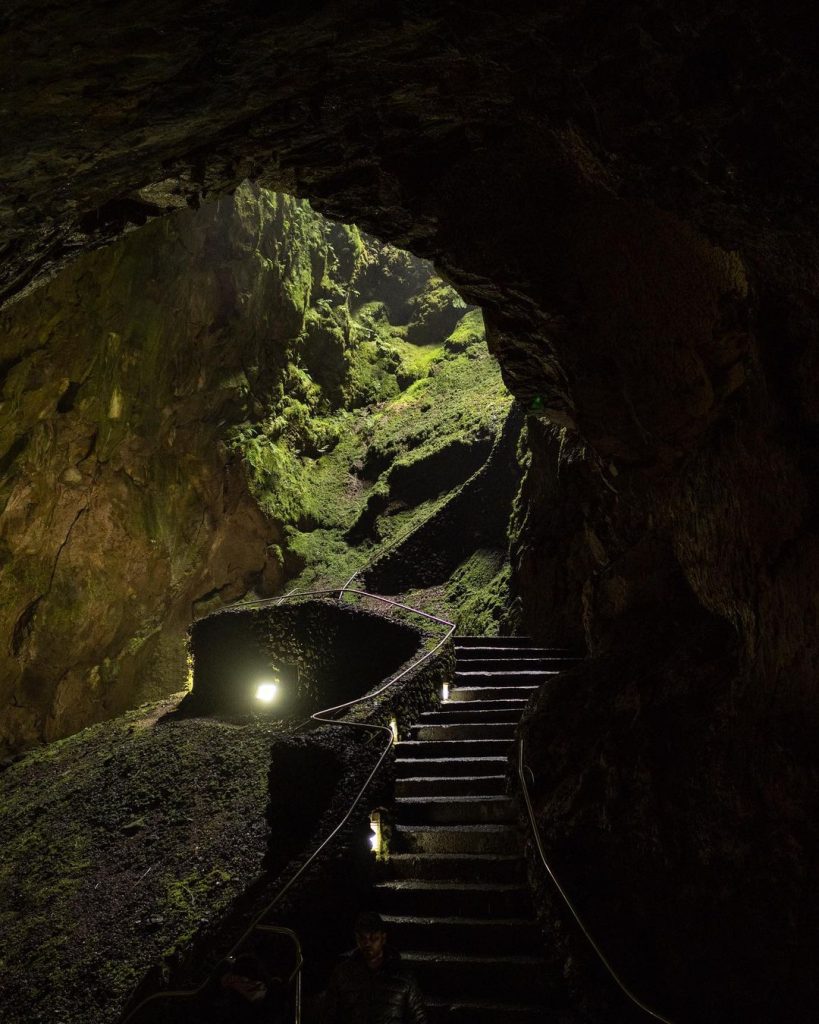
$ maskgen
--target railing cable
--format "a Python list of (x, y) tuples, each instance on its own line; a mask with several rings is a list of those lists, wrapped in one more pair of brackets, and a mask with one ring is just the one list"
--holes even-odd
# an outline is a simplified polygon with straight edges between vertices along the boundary
[(265, 925), (263, 921), (287, 892), (349, 821), (368, 787), (379, 770), (395, 741), (391, 727), (361, 722), (351, 722), (328, 717), (363, 703), (372, 701), (438, 652), (451, 637), (456, 627), (455, 623), (404, 603), (350, 587), (351, 582), (368, 566), (364, 565), (353, 574), (341, 588), (310, 590), (294, 590), (280, 597), (243, 603), (238, 606), (239, 610), (268, 606), (296, 598), (334, 595), (339, 602), (345, 593), (374, 600), (413, 613), (447, 628), (446, 633), (432, 648), (392, 677), (379, 689), (347, 702), (323, 709), (311, 715), (311, 720), (324, 724), (368, 730), (373, 734), (387, 733), (387, 741), (377, 760), (344, 816), (330, 833), (302, 864), (287, 882), (254, 918), (226, 955), (220, 959), (205, 979), (196, 988), (152, 993), (135, 1006), (122, 1020), (121, 1024), (127, 1024), (148, 1003), (165, 999), (194, 998), (205, 990), (221, 964), (231, 961), (254, 933), (259, 930), (280, 932), (291, 936), (297, 947), (297, 965), (290, 979), (296, 976), (295, 1024), (300, 1024), (301, 980), (301, 947), (296, 933), (289, 929)]
[(539, 855), (545, 869), (561, 898), (606, 971), (629, 1000), (642, 1011), (663, 1024), (673, 1024), (670, 1020), (646, 1004), (630, 989), (622, 979), (590, 932), (566, 891), (561, 884), (547, 858), (543, 846), (524, 772), (528, 771), (534, 777), (531, 769), (524, 762), (524, 740), (522, 734), (518, 741), (518, 774), (532, 832)]

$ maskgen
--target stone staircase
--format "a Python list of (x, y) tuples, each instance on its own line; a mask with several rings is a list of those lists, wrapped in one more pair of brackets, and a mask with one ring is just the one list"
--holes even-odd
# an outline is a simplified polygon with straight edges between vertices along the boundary
[(533, 1024), (546, 1019), (549, 996), (542, 954), (542, 940), (532, 911), (512, 801), (507, 794), (508, 759), (517, 723), (530, 696), (548, 678), (572, 662), (567, 651), (532, 647), (524, 638), (487, 638), (463, 636), (455, 639), (456, 665), (454, 684), (440, 710), (424, 713), (412, 730), (412, 739), (398, 743), (396, 762), (396, 824), (386, 878), (376, 885), (379, 907), (406, 962), (415, 972), (427, 999), (432, 1024)]

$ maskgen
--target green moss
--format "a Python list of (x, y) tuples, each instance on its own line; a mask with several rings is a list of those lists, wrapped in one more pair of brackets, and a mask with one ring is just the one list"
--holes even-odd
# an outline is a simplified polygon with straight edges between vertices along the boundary
[(467, 312), (459, 321), (444, 342), (444, 348), (449, 352), (457, 353), (462, 352), (477, 345), (483, 345), (486, 341), (485, 328), (481, 311), (473, 309)]
[(446, 598), (462, 633), (491, 636), (497, 635), (509, 609), (508, 601), (510, 568), (505, 552), (494, 549), (479, 549), (454, 572), (445, 587)]

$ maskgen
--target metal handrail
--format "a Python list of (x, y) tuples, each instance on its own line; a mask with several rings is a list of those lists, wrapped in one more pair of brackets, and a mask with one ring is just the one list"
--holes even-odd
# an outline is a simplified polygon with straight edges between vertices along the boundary
[[(312, 720), (322, 723), (387, 733), (387, 742), (377, 761), (343, 818), (266, 906), (256, 916), (240, 937), (204, 980), (196, 988), (152, 993), (135, 1006), (122, 1020), (120, 1024), (126, 1024), (148, 1003), (163, 999), (190, 998), (200, 994), (206, 988), (219, 965), (232, 959), (254, 932), (260, 930), (290, 932), (292, 930), (263, 924), (263, 920), (349, 820), (395, 742), (391, 726), (373, 725), (369, 723), (348, 722), (326, 717), (377, 697), (435, 654), (450, 639), (456, 628), (455, 623), (400, 602), (364, 591), (350, 588), (350, 583), (365, 569), (366, 564), (350, 577), (341, 588), (297, 591), (293, 591), (281, 597), (243, 603), (239, 609), (267, 606), (295, 598), (336, 595), (339, 602), (346, 592), (376, 600), (388, 605), (406, 610), (448, 628), (446, 633), (431, 649), (409, 665), (375, 691), (341, 704), (320, 710), (310, 716)], [(299, 951), (299, 963), (289, 981), (296, 977), (297, 996), (295, 1024), (301, 1024), (301, 948), (297, 935), (292, 932)]]
[(294, 1024), (301, 1024), (302, 996), (302, 968), (304, 963), (301, 943), (296, 932), (284, 926), (274, 925), (259, 925), (256, 930), (267, 933), (282, 934), (292, 939), (296, 949), (296, 962), (293, 970), (287, 980), (288, 986), (295, 980), (296, 984), (294, 1002)]
[(663, 1024), (672, 1024), (671, 1020), (652, 1008), (638, 997), (621, 978), (589, 930), (548, 862), (543, 846), (524, 772), (525, 763), (524, 758), (524, 740), (521, 733), (518, 743), (518, 774), (535, 843), (545, 869), (566, 906), (603, 966), (620, 989), (633, 1004), (651, 1017)]

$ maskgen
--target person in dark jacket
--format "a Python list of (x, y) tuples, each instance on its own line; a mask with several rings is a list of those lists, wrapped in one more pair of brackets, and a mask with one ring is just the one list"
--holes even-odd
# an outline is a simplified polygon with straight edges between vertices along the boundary
[(428, 1024), (425, 1003), (412, 973), (402, 965), (400, 954), (389, 946), (384, 920), (377, 914), (370, 911), (359, 914), (355, 924), (356, 949), (346, 956), (333, 972), (322, 1002), (319, 1018), (322, 1024)]

